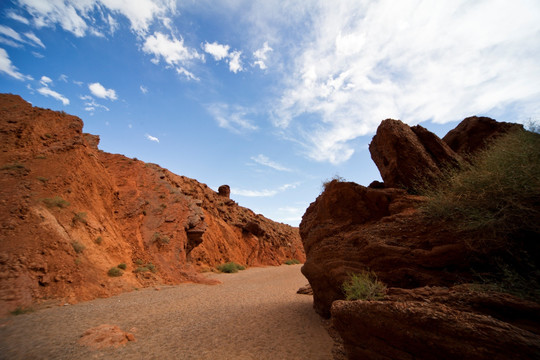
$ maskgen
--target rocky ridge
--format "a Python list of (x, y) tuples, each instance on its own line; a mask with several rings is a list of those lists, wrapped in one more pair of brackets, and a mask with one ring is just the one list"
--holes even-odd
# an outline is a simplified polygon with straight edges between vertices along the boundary
[[(372, 157), (380, 171), (384, 184), (375, 182), (369, 187), (337, 180), (327, 183), (323, 192), (308, 208), (299, 227), (307, 258), (302, 271), (309, 281), (313, 291), (315, 311), (324, 317), (331, 317), (350, 359), (503, 359), (516, 357), (531, 359), (540, 357), (540, 307), (537, 303), (516, 298), (512, 295), (489, 291), (478, 291), (472, 286), (464, 285), (472, 280), (471, 267), (483, 259), (472, 256), (465, 237), (450, 223), (428, 221), (417, 208), (426, 199), (409, 193), (419, 180), (434, 181), (447, 169), (457, 166), (473, 152), (483, 148), (488, 141), (522, 125), (495, 122), (491, 119), (472, 117), (466, 119), (442, 139), (419, 126), (410, 127), (398, 120), (387, 119), (382, 122), (370, 146)], [(389, 288), (383, 301), (345, 301), (341, 285), (351, 274), (371, 269)]]
[[(207, 281), (197, 273), (231, 260), (249, 266), (282, 264), (286, 259), (295, 258), (301, 261), (305, 259), (297, 229), (270, 220), (236, 204), (229, 196), (229, 186), (221, 186), (218, 193), (198, 181), (174, 174), (157, 165), (98, 150), (99, 136), (82, 133), (83, 123), (79, 118), (64, 113), (33, 107), (17, 95), (2, 94), (0, 100), (0, 312), (4, 314), (16, 308), (27, 308), (38, 302), (49, 301), (73, 302), (108, 296), (140, 287), (189, 281)], [(125, 264), (122, 277), (107, 276), (108, 270), (120, 264)]]

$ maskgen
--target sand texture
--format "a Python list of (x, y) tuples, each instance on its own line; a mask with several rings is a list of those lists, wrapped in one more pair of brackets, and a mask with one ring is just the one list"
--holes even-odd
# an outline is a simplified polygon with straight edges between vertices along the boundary
[[(212, 274), (208, 275), (223, 282), (219, 285), (188, 284), (143, 289), (104, 299), (100, 299), (68, 306), (56, 306), (21, 315), (0, 319), (0, 359), (233, 359), (332, 359), (332, 341), (313, 310), (311, 296), (296, 294), (296, 290), (307, 282), (300, 271), (300, 265), (278, 267), (253, 268), (234, 274)], [(130, 339), (117, 346), (103, 348), (85, 345), (80, 338), (89, 330), (105, 324), (116, 327), (132, 335)]]

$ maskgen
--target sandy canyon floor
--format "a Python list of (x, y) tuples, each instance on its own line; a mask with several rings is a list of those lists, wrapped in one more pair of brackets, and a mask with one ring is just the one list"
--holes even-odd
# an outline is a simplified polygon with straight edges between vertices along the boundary
[[(187, 284), (143, 289), (107, 298), (66, 306), (56, 306), (40, 309), (34, 312), (0, 319), (0, 359), (222, 359), (332, 359), (331, 351), (333, 343), (312, 307), (312, 297), (296, 294), (296, 290), (307, 283), (300, 271), (300, 265), (253, 268), (234, 274), (208, 274), (223, 283), (218, 285)], [(80, 340), (85, 331), (104, 324), (115, 325), (125, 331), (133, 334), (136, 339), (121, 346), (99, 349), (81, 344)]]

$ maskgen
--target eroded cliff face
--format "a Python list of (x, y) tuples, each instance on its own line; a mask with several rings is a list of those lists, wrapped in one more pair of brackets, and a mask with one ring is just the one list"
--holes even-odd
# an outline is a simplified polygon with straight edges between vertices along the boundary
[[(331, 317), (342, 338), (349, 359), (498, 359), (517, 358), (532, 359), (540, 357), (540, 306), (536, 303), (492, 291), (476, 291), (473, 286), (461, 285), (473, 279), (471, 268), (485, 265), (482, 258), (473, 255), (465, 233), (459, 231), (449, 222), (429, 220), (418, 208), (427, 199), (407, 193), (419, 179), (426, 181), (436, 180), (448, 167), (458, 167), (471, 152), (483, 149), (487, 141), (522, 125), (499, 123), (489, 118), (467, 118), (442, 140), (422, 127), (410, 127), (400, 121), (388, 119), (382, 122), (370, 146), (372, 157), (379, 169), (384, 182), (365, 187), (351, 182), (333, 181), (327, 184), (323, 192), (308, 208), (299, 227), (307, 258), (302, 271), (309, 281), (313, 291), (315, 311), (325, 317)], [(358, 273), (364, 270), (374, 271), (380, 280), (390, 287), (382, 301), (342, 301), (345, 297), (341, 286), (351, 273)]]
[[(305, 259), (297, 229), (270, 220), (236, 204), (225, 191), (219, 194), (196, 180), (176, 175), (156, 165), (98, 150), (99, 137), (82, 133), (83, 123), (79, 118), (63, 113), (33, 107), (18, 96), (0, 94), (0, 314), (49, 299), (73, 302), (107, 296), (139, 287), (157, 284), (172, 284), (188, 281), (206, 281), (197, 271), (228, 261), (233, 261), (250, 266), (265, 265), (278, 265), (291, 258)], [(122, 263), (127, 265), (121, 277), (107, 276), (108, 269)]]

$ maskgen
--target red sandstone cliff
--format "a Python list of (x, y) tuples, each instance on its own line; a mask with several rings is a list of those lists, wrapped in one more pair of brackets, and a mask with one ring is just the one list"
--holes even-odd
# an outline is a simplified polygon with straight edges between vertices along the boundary
[[(187, 281), (203, 281), (196, 271), (229, 261), (233, 261), (250, 266), (265, 265), (278, 265), (290, 258), (305, 259), (297, 229), (270, 220), (236, 204), (225, 191), (216, 192), (195, 180), (176, 175), (156, 165), (98, 150), (99, 137), (82, 133), (83, 122), (78, 118), (64, 113), (33, 107), (17, 95), (0, 95), (0, 313), (4, 314), (18, 306), (25, 307), (47, 299), (59, 299), (72, 302), (106, 296), (154, 284), (172, 284)], [(108, 269), (124, 262), (127, 268), (121, 277), (107, 276)]]

